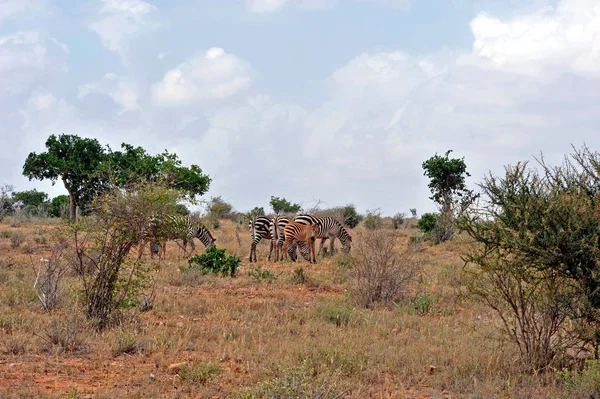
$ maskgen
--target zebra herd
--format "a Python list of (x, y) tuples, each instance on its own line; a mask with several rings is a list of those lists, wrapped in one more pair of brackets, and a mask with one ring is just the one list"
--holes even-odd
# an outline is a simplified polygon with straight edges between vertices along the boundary
[[(330, 254), (334, 249), (334, 239), (339, 238), (344, 253), (350, 253), (352, 239), (342, 224), (332, 217), (317, 217), (306, 214), (300, 214), (291, 221), (287, 218), (277, 215), (273, 217), (262, 216), (254, 217), (250, 220), (248, 226), (252, 241), (250, 249), (250, 262), (256, 262), (256, 248), (259, 242), (264, 239), (270, 240), (269, 261), (275, 251), (275, 261), (283, 261), (288, 256), (296, 262), (296, 246), (300, 247), (300, 252), (303, 258), (312, 263), (316, 263), (316, 253), (321, 254), (326, 240), (330, 239)], [(166, 250), (166, 240), (183, 240), (183, 250), (187, 257), (187, 242), (191, 244), (190, 256), (195, 249), (194, 238), (198, 238), (207, 249), (215, 245), (216, 238), (200, 223), (194, 220), (189, 216), (170, 214), (160, 218), (154, 218), (150, 227), (151, 257), (158, 253), (160, 258), (161, 243), (163, 258)], [(315, 241), (320, 238), (321, 242), (318, 253), (315, 250)]]
[[(316, 257), (314, 251), (315, 240), (320, 238), (321, 242), (318, 253), (321, 253), (326, 240), (330, 238), (330, 253), (333, 253), (335, 237), (339, 239), (342, 245), (342, 252), (350, 253), (352, 239), (342, 224), (332, 217), (317, 217), (306, 214), (302, 214), (295, 217), (293, 221), (278, 215), (272, 218), (262, 216), (253, 218), (249, 223), (252, 240), (249, 261), (256, 262), (256, 246), (263, 239), (271, 239), (268, 260), (271, 260), (272, 251), (275, 250), (275, 261), (284, 260), (287, 254), (295, 262), (295, 246), (299, 245), (301, 254), (305, 260), (316, 263)], [(302, 226), (311, 226), (310, 229)], [(313, 255), (311, 259), (311, 250)]]

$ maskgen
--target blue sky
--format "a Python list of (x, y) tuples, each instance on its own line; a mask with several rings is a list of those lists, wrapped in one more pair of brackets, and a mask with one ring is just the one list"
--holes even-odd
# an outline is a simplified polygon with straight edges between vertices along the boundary
[(241, 211), (267, 205), (271, 195), (284, 196), (309, 208), (319, 199), (331, 206), (353, 203), (362, 211), (379, 208), (387, 215), (417, 207), (420, 213), (434, 209), (420, 163), (434, 154), (453, 149), (456, 156), (465, 156), (474, 186), (489, 171), (501, 174), (505, 165), (543, 153), (556, 162), (575, 145), (586, 143), (596, 150), (600, 111), (600, 9), (594, 0), (236, 0), (211, 1), (155, 0), (5, 0), (0, 3), (0, 109), (0, 184), (14, 184), (19, 191), (36, 187), (56, 196), (65, 192), (60, 183), (29, 181), (20, 175), (23, 162), (29, 151), (43, 151), (46, 138), (51, 134), (67, 133), (96, 138), (114, 148), (124, 141), (153, 151), (174, 150), (186, 164), (197, 163), (214, 179), (207, 197), (220, 195)]

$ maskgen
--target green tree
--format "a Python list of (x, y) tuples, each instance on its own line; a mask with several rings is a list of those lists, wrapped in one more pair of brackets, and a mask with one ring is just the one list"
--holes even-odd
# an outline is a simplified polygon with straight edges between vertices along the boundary
[[(472, 247), (466, 259), (469, 264), (475, 265), (480, 275), (486, 276), (496, 289), (511, 287), (523, 289), (526, 276), (529, 286), (547, 285), (558, 278), (557, 287), (543, 291), (546, 303), (549, 293), (557, 297), (558, 304), (554, 303), (560, 315), (568, 315), (571, 319), (583, 319), (595, 326), (600, 320), (600, 194), (600, 155), (585, 148), (577, 150), (558, 167), (547, 166), (543, 160), (539, 161), (542, 171), (532, 169), (525, 163), (507, 167), (503, 177), (489, 175), (480, 185), (486, 206), (466, 212), (458, 221), (459, 226), (480, 244)], [(539, 308), (515, 307), (511, 303), (508, 309), (530, 309), (539, 320)], [(508, 286), (497, 270), (505, 274), (511, 273), (512, 285)], [(476, 293), (492, 292), (486, 287), (476, 286)], [(600, 341), (600, 331), (596, 328), (596, 349)], [(533, 324), (523, 323), (520, 328), (530, 328)], [(538, 334), (538, 331), (524, 331), (527, 335)], [(486, 281), (476, 277), (475, 282)], [(508, 294), (517, 292), (513, 289)], [(552, 293), (557, 290), (559, 295)]]
[(23, 167), (23, 174), (30, 179), (49, 179), (54, 183), (61, 178), (70, 197), (70, 217), (71, 223), (76, 219), (76, 206), (87, 206), (95, 196), (114, 188), (122, 188), (135, 183), (150, 181), (157, 183), (163, 183), (169, 188), (178, 190), (184, 195), (183, 199), (193, 201), (207, 191), (211, 180), (208, 176), (203, 174), (201, 168), (196, 165), (184, 167), (176, 154), (164, 153), (154, 156), (150, 155), (142, 148), (123, 143), (121, 147), (124, 151), (113, 151), (108, 147), (104, 148), (96, 139), (82, 138), (75, 135), (51, 135), (46, 142), (47, 151), (39, 154), (33, 152), (29, 154)]
[(282, 198), (271, 196), (270, 204), (273, 210), (276, 214), (285, 213), (297, 213), (302, 207), (298, 204), (293, 204), (284, 198)]
[(222, 199), (220, 195), (217, 197), (212, 197), (208, 205), (209, 216), (217, 219), (221, 219), (232, 218), (233, 206)]
[(183, 193), (161, 184), (136, 183), (125, 189), (112, 189), (95, 198), (90, 205), (95, 217), (77, 221), (68, 227), (72, 247), (75, 251), (72, 256), (76, 272), (82, 283), (83, 297), (87, 315), (91, 319), (97, 321), (100, 328), (106, 326), (115, 310), (135, 306), (139, 295), (143, 289), (147, 288), (153, 269), (141, 259), (141, 252), (135, 254), (131, 251), (134, 246), (143, 246), (154, 231), (152, 226), (156, 215), (172, 214), (175, 210), (178, 202), (182, 199)]
[(432, 194), (431, 199), (439, 205), (440, 209), (440, 217), (437, 223), (435, 238), (436, 243), (448, 240), (454, 235), (454, 221), (456, 216), (464, 211), (478, 196), (473, 191), (468, 189), (466, 185), (466, 177), (471, 176), (468, 172), (464, 158), (448, 158), (452, 150), (448, 150), (443, 157), (437, 154), (423, 162), (424, 175), (430, 179), (428, 186)]
[(69, 195), (60, 195), (55, 197), (50, 201), (49, 212), (50, 216), (58, 217), (62, 217), (66, 214), (64, 210), (69, 211)]
[(31, 207), (37, 207), (42, 204), (48, 202), (48, 194), (44, 192), (34, 189), (26, 191), (18, 192), (12, 192), (13, 201), (22, 201), (26, 206)]
[(98, 175), (98, 171), (102, 163), (106, 158), (105, 150), (96, 139), (82, 138), (75, 135), (68, 135), (64, 134), (59, 136), (51, 135), (46, 142), (47, 152), (37, 154), (33, 152), (29, 154), (23, 167), (23, 174), (30, 179), (49, 179), (54, 184), (60, 178), (69, 194), (70, 202), (70, 220), (75, 222), (77, 205), (89, 202), (96, 191), (102, 187), (102, 181)]

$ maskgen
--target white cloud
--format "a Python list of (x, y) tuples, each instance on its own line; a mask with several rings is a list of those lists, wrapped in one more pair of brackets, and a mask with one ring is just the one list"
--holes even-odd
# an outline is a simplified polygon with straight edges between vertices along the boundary
[(188, 105), (197, 101), (223, 100), (246, 92), (252, 83), (252, 71), (248, 63), (232, 54), (225, 53), (222, 48), (210, 48), (203, 56), (197, 56), (186, 62), (168, 71), (161, 81), (155, 83), (152, 87), (152, 99), (155, 105), (165, 107), (174, 107)]
[(120, 77), (113, 73), (106, 73), (101, 81), (84, 85), (79, 87), (78, 98), (83, 98), (92, 93), (98, 93), (108, 95), (120, 108), (119, 115), (128, 112), (139, 110), (138, 99), (139, 96), (138, 91), (134, 83), (129, 79)]
[[(291, 5), (303, 9), (328, 9), (344, 3), (338, 0), (246, 0), (246, 7), (251, 12), (264, 14), (278, 12), (286, 6)], [(365, 3), (370, 3), (374, 5), (384, 6), (407, 9), (412, 1), (410, 0), (356, 0), (354, 1)]]
[(0, 36), (0, 85), (3, 91), (0, 96), (20, 93), (28, 89), (33, 85), (51, 77), (55, 74), (66, 71), (66, 56), (68, 51), (65, 45), (57, 42), (54, 38), (48, 38), (36, 32), (20, 32), (7, 36)]
[(523, 73), (536, 74), (551, 67), (566, 67), (577, 73), (587, 73), (600, 74), (600, 4), (594, 0), (562, 0), (556, 8), (546, 7), (535, 13), (520, 16), (504, 21), (484, 13), (478, 15), (470, 24), (475, 40), (473, 46), (473, 55), (479, 59), (486, 61), (491, 67)]
[(100, 36), (103, 45), (111, 51), (122, 53), (129, 49), (129, 42), (136, 37), (144, 33), (158, 29), (161, 25), (153, 18), (157, 11), (157, 7), (151, 4), (141, 0), (102, 0), (102, 5), (99, 13), (105, 16), (98, 21), (91, 24), (90, 28)]
[(44, 8), (44, 2), (37, 0), (4, 0), (0, 5), (0, 21), (7, 20), (14, 17), (19, 16), (31, 15), (32, 12), (38, 11)]

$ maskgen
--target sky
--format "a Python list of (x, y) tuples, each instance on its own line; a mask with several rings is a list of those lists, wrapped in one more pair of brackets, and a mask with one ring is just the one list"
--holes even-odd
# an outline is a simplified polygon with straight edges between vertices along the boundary
[(556, 164), (575, 147), (585, 144), (597, 151), (600, 138), (600, 5), (597, 0), (33, 0), (0, 0), (0, 184), (12, 184), (18, 191), (36, 188), (53, 196), (67, 193), (61, 182), (31, 181), (22, 176), (22, 166), (29, 152), (44, 152), (47, 136), (64, 133), (94, 138), (116, 150), (123, 142), (142, 147), (154, 155), (165, 150), (176, 153), (185, 165), (197, 164), (213, 179), (205, 199), (219, 195), (242, 213), (259, 205), (267, 208), (271, 196), (284, 197), (308, 209), (320, 201), (323, 207), (354, 204), (360, 212), (377, 209), (387, 216), (414, 208), (421, 214), (434, 209), (421, 164), (431, 156), (453, 150), (450, 156), (464, 158), (471, 176), (467, 182), (474, 189), (487, 173), (502, 174), (505, 166), (541, 155)]

